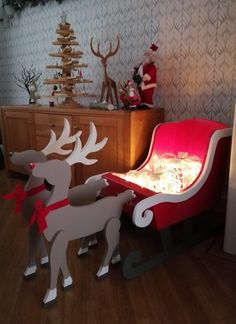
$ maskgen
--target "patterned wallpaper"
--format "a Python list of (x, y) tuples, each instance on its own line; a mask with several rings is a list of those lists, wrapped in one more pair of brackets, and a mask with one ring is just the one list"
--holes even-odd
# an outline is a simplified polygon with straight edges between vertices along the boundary
[[(117, 55), (110, 60), (109, 73), (117, 82), (131, 77), (131, 70), (134, 65), (141, 61), (143, 53), (153, 41), (159, 45), (157, 65), (158, 69), (158, 86), (155, 98), (156, 106), (165, 107), (167, 120), (176, 120), (191, 117), (202, 117), (218, 120), (232, 124), (234, 102), (236, 98), (236, 0), (85, 0), (65, 0), (62, 5), (52, 1), (44, 7), (28, 8), (22, 12), (20, 17), (14, 20), (14, 26), (10, 29), (0, 28), (0, 104), (18, 104), (27, 103), (27, 95), (13, 83), (12, 73), (20, 73), (21, 64), (28, 65), (34, 64), (39, 70), (43, 71), (43, 78), (50, 74), (45, 69), (45, 64), (56, 63), (47, 55), (54, 47), (50, 44), (55, 38), (55, 30), (60, 18), (60, 14), (63, 9), (68, 12), (68, 20), (72, 23), (84, 54), (84, 62), (88, 63), (89, 67), (85, 72), (85, 76), (94, 79), (94, 84), (88, 87), (91, 92), (99, 94), (102, 75), (99, 60), (90, 53), (89, 44), (90, 37), (94, 36), (94, 41), (101, 41), (101, 49), (106, 50), (109, 40), (115, 40), (117, 33), (121, 39), (121, 46)], [(50, 92), (47, 86), (42, 86), (40, 90), (41, 94), (46, 94)]]

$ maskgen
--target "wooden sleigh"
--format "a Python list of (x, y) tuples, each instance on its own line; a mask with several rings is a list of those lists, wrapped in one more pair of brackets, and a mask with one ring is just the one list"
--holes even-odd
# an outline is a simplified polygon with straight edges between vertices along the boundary
[[(194, 223), (199, 217), (194, 217), (201, 215), (206, 211), (211, 210), (216, 204), (219, 201), (225, 177), (225, 172), (229, 155), (230, 143), (232, 130), (226, 125), (218, 122), (202, 119), (190, 119), (184, 121), (164, 123), (157, 125), (153, 133), (150, 149), (147, 157), (144, 163), (137, 169), (132, 171), (132, 175), (146, 173), (150, 170), (150, 165), (156, 164), (153, 161), (159, 157), (166, 159), (170, 164), (170, 157), (175, 159), (179, 163), (185, 159), (197, 161), (200, 165), (199, 172), (195, 178), (189, 179), (192, 181), (176, 192), (172, 192), (172, 188), (168, 191), (159, 192), (138, 184), (128, 178), (126, 174), (105, 173), (101, 176), (109, 182), (109, 186), (103, 190), (103, 196), (116, 195), (126, 189), (130, 189), (134, 191), (136, 198), (124, 206), (124, 211), (130, 215), (135, 225), (142, 228), (150, 227), (155, 231), (159, 232), (162, 244), (162, 252), (159, 252), (148, 260), (141, 262), (141, 252), (137, 251), (132, 251), (126, 258), (123, 263), (123, 275), (127, 278), (132, 278), (164, 262), (170, 257), (178, 254), (200, 241), (209, 236), (210, 232), (209, 223), (205, 222), (196, 230)], [(176, 243), (173, 236), (173, 229), (177, 224), (181, 224), (182, 228), (181, 240)], [(165, 168), (163, 168), (161, 174), (165, 174)]]

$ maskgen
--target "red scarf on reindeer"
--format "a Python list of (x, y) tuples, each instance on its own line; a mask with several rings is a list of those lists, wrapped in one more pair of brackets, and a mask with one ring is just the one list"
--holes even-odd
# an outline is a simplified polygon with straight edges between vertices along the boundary
[(24, 201), (26, 198), (34, 195), (41, 192), (42, 191), (46, 188), (44, 184), (41, 185), (31, 189), (27, 191), (24, 191), (24, 189), (22, 185), (21, 184), (17, 184), (15, 188), (15, 191), (9, 193), (2, 196), (4, 200), (10, 200), (14, 199), (16, 200), (15, 205), (15, 212), (17, 213), (21, 211)]
[(39, 229), (39, 233), (42, 233), (47, 227), (46, 218), (49, 212), (66, 206), (70, 203), (67, 197), (66, 199), (56, 202), (46, 207), (44, 206), (43, 202), (39, 200), (35, 202), (35, 205), (34, 212), (29, 222), (30, 227), (31, 226), (33, 225), (35, 221), (37, 221)]

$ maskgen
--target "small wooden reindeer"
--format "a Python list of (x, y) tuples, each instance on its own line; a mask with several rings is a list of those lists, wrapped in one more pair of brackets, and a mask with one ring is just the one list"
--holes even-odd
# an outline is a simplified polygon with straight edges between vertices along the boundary
[(100, 43), (98, 43), (97, 47), (97, 51), (94, 49), (93, 44), (93, 37), (91, 38), (90, 45), (91, 50), (93, 54), (101, 59), (101, 61), (103, 68), (104, 75), (103, 79), (101, 95), (100, 100), (102, 102), (106, 99), (106, 103), (110, 102), (114, 105), (112, 90), (113, 90), (117, 106), (118, 108), (119, 106), (118, 95), (116, 82), (108, 76), (107, 69), (107, 61), (109, 57), (114, 56), (117, 52), (119, 48), (119, 38), (117, 35), (117, 44), (114, 50), (112, 50), (112, 44), (110, 41), (110, 45), (108, 53), (106, 55), (102, 55), (100, 51)]
[(87, 205), (76, 207), (70, 205), (67, 198), (71, 176), (71, 165), (79, 162), (89, 166), (98, 160), (87, 158), (88, 154), (100, 150), (104, 145), (104, 140), (96, 144), (97, 135), (94, 123), (90, 123), (90, 132), (89, 137), (83, 148), (79, 137), (76, 138), (76, 142), (74, 150), (71, 155), (63, 161), (56, 160), (52, 160), (45, 162), (31, 163), (32, 172), (33, 176), (46, 179), (53, 187), (52, 193), (45, 205), (40, 201), (36, 202), (35, 211), (31, 220), (31, 224), (37, 221), (40, 231), (43, 232), (47, 240), (52, 243), (50, 255), (50, 286), (43, 300), (43, 304), (47, 305), (55, 300), (57, 296), (57, 281), (59, 270), (62, 269), (63, 279), (63, 288), (72, 285), (72, 279), (67, 265), (66, 256), (67, 246), (69, 241), (90, 235), (98, 232), (104, 230), (107, 243), (107, 249), (102, 263), (97, 273), (97, 277), (102, 277), (108, 273), (110, 260), (113, 258), (113, 263), (120, 260), (118, 248), (119, 241), (120, 217), (124, 204), (131, 200), (135, 197), (133, 191), (129, 190), (123, 192), (115, 197), (106, 197)]
[[(39, 200), (46, 201), (50, 195), (50, 191), (46, 190), (44, 183), (44, 179), (33, 176), (29, 167), (29, 163), (32, 161), (39, 162), (46, 162), (48, 154), (55, 153), (62, 155), (67, 155), (73, 151), (61, 148), (66, 144), (71, 143), (75, 141), (76, 136), (80, 136), (81, 132), (80, 130), (75, 136), (70, 136), (70, 125), (67, 119), (64, 119), (64, 127), (61, 136), (57, 139), (53, 130), (51, 130), (50, 140), (46, 147), (42, 151), (29, 150), (21, 152), (17, 152), (11, 153), (10, 159), (13, 164), (25, 167), (29, 174), (29, 178), (24, 189), (18, 185), (15, 192), (4, 196), (8, 199), (12, 198), (16, 199), (16, 207), (17, 211), (22, 210), (22, 213), (25, 220), (28, 223), (33, 213), (35, 201)], [(48, 257), (43, 236), (39, 234), (37, 225), (35, 224), (29, 228), (28, 255), (28, 259), (26, 268), (24, 272), (24, 277), (28, 279), (32, 277), (36, 272), (37, 268), (36, 261), (36, 255), (39, 248), (41, 256), (40, 264), (45, 266), (48, 262)], [(83, 185), (79, 185), (69, 190), (69, 199), (72, 205), (79, 205), (88, 204), (96, 200), (98, 193), (107, 186), (106, 180), (100, 181), (91, 181)], [(80, 250), (80, 254), (87, 252), (89, 246), (96, 244), (96, 237), (92, 237), (88, 238), (84, 238)]]

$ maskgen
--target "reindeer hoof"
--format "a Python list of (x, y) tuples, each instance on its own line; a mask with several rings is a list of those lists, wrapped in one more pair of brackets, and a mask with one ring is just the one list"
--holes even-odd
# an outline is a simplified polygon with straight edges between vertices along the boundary
[(96, 275), (98, 279), (101, 279), (108, 275), (109, 270), (109, 266), (108, 265), (106, 266), (101, 266), (98, 271)]
[(37, 267), (35, 264), (34, 266), (28, 267), (26, 269), (24, 273), (24, 279), (29, 280), (27, 279), (32, 279), (34, 276), (35, 278)]
[(42, 305), (43, 307), (47, 307), (53, 304), (54, 303), (55, 303), (57, 295), (57, 290), (56, 288), (54, 289), (48, 289), (46, 294), (43, 300)]
[(88, 254), (88, 247), (84, 247), (86, 248), (80, 248), (77, 253), (77, 255), (78, 257), (83, 256)]
[(48, 256), (44, 256), (46, 257), (41, 258), (40, 262), (40, 266), (43, 267), (47, 267), (49, 264), (49, 260)]
[(104, 182), (107, 188), (109, 185), (109, 183), (107, 179), (104, 179)]
[(89, 247), (93, 247), (97, 245), (98, 244), (98, 240), (96, 239), (92, 239), (94, 240), (89, 241), (88, 245)]
[(118, 255), (112, 257), (111, 262), (113, 265), (114, 265), (121, 262), (121, 258), (120, 254), (116, 254)]
[(134, 191), (135, 190), (131, 190), (131, 195), (132, 193), (133, 198), (136, 198), (136, 195)]
[(53, 300), (49, 302), (45, 303), (44, 302), (44, 301), (41, 302), (41, 306), (44, 308), (47, 308), (56, 303), (56, 299)]
[(70, 276), (66, 278), (63, 278), (62, 287), (63, 290), (69, 290), (72, 286), (73, 281), (71, 276)]

